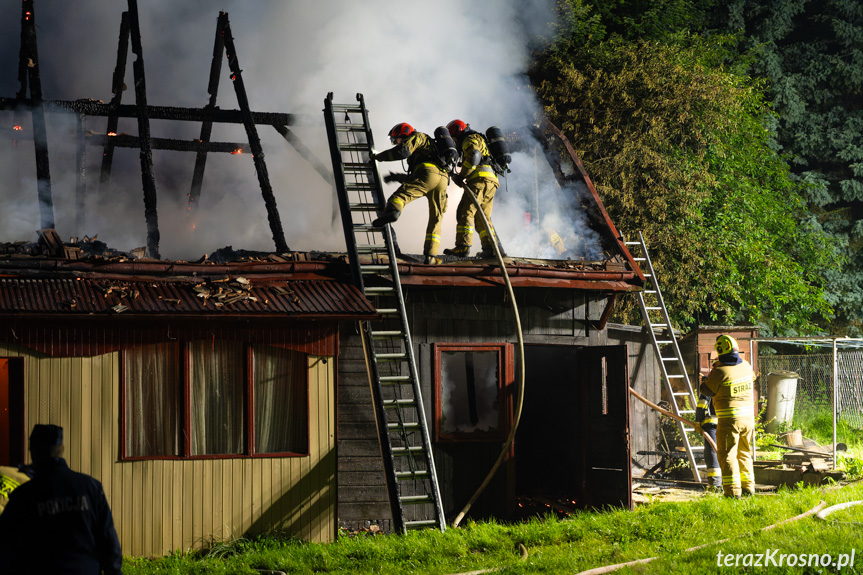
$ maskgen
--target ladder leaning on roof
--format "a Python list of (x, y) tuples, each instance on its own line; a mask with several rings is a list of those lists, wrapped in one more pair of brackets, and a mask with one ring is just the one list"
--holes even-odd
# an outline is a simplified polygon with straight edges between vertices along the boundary
[(357, 104), (345, 105), (333, 104), (331, 92), (325, 100), (324, 111), (346, 243), (354, 282), (373, 304), (380, 315), (379, 319), (361, 323), (361, 334), (375, 407), (377, 426), (395, 531), (404, 532), (410, 528), (435, 527), (443, 531), (446, 526), (401, 286), (391, 226), (375, 227), (370, 223), (384, 210), (385, 202), (379, 173), (369, 158), (374, 143), (362, 94), (357, 94)]
[[(642, 233), (638, 231), (638, 241), (624, 242), (633, 252), (634, 260), (644, 265), (646, 282), (644, 291), (638, 292), (638, 299), (644, 321), (650, 335), (654, 351), (658, 360), (665, 389), (671, 399), (671, 410), (675, 415), (693, 420), (697, 399), (690, 381), (671, 323)], [(706, 465), (696, 463), (696, 451), (701, 452), (697, 457), (703, 460), (703, 445), (692, 445), (687, 433), (695, 430), (675, 419), (682, 439), (693, 476), (696, 482), (701, 482), (700, 470), (705, 469)], [(672, 386), (672, 380), (678, 384)]]

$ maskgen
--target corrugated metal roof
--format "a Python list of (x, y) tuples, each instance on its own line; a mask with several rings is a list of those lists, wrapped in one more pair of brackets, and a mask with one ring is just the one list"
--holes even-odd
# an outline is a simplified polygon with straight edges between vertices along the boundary
[(163, 280), (129, 281), (83, 278), (0, 278), (0, 313), (28, 314), (33, 313), (72, 314), (120, 313), (139, 315), (155, 315), (159, 314), (182, 315), (216, 314), (221, 315), (286, 315), (306, 318), (317, 317), (362, 317), (375, 315), (375, 307), (352, 285), (332, 280), (268, 280), (236, 278), (229, 281), (173, 281)]

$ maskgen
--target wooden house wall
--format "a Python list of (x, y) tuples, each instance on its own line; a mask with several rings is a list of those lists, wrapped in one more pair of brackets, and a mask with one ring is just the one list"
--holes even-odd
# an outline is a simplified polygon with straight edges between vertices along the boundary
[(0, 356), (24, 358), (25, 424), (28, 431), (36, 422), (63, 426), (67, 460), (70, 468), (101, 480), (113, 514), (124, 555), (155, 556), (261, 532), (277, 525), (299, 537), (316, 542), (331, 542), (336, 534), (334, 360), (309, 355), (310, 456), (286, 458), (247, 458), (225, 459), (120, 461), (120, 353), (110, 353), (93, 357), (51, 358), (23, 349), (0, 345)]
[[(658, 400), (662, 393), (661, 374), (653, 348), (646, 329), (640, 326), (632, 326), (617, 324), (608, 324), (606, 332), (606, 344), (611, 345), (626, 345), (628, 350), (628, 370), (631, 387), (646, 398)], [(630, 396), (630, 407), (631, 453), (633, 468), (633, 476), (637, 476), (648, 470), (659, 462), (659, 456), (638, 453), (648, 451), (658, 451), (660, 446), (660, 419), (657, 413), (635, 397)]]
[[(361, 343), (356, 327), (343, 325), (340, 333), (339, 382), (339, 524), (349, 528), (363, 528), (372, 523), (388, 529), (391, 517), (381, 462), (372, 402)], [(405, 297), (428, 423), (433, 426), (433, 344), (438, 343), (492, 343), (517, 341), (512, 311), (503, 288), (407, 288)], [(646, 336), (640, 328), (612, 332), (595, 328), (608, 300), (605, 294), (575, 290), (533, 288), (516, 293), (525, 345), (586, 346), (625, 344), (629, 346), (629, 370), (633, 387), (650, 396), (657, 396), (655, 362), (641, 355)], [(485, 444), (438, 443), (433, 449), (445, 510), (457, 512), (473, 493), (499, 454), (499, 442)], [(655, 449), (656, 419), (639, 406), (632, 404), (633, 465), (644, 466), (654, 463), (653, 456), (636, 456), (636, 450)], [(486, 515), (496, 510), (514, 487), (500, 471), (472, 508), (471, 515)]]

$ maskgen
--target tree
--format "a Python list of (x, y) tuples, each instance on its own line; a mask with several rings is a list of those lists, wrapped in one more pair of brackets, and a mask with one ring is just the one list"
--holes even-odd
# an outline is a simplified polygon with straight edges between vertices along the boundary
[[(639, 229), (644, 233), (673, 318), (678, 325), (752, 323), (764, 326), (773, 333), (809, 332), (832, 311), (822, 292), (820, 270), (831, 266), (835, 256), (825, 236), (808, 216), (799, 183), (792, 180), (787, 166), (770, 147), (770, 133), (765, 124), (771, 117), (760, 83), (723, 66), (733, 54), (729, 49), (733, 37), (679, 34), (661, 42), (603, 37), (604, 27), (588, 5), (578, 0), (562, 3), (564, 16), (557, 40), (538, 56), (530, 77), (550, 119), (561, 128), (577, 149), (615, 224), (630, 239)], [(637, 312), (631, 304), (618, 319), (633, 321)]]
[(806, 189), (810, 209), (815, 216), (809, 223), (833, 237), (843, 249), (844, 267), (827, 269), (825, 290), (837, 313), (832, 329), (836, 333), (863, 334), (863, 217), (863, 3), (857, 0), (719, 0), (711, 14), (713, 27), (740, 33), (739, 53), (748, 57), (752, 63), (752, 73), (768, 80), (768, 95), (778, 115), (777, 132), (780, 149), (791, 156), (792, 173), (800, 180), (810, 184)]

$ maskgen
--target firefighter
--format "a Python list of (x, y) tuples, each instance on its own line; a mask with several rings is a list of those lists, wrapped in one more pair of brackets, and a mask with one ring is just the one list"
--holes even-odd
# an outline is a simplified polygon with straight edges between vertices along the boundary
[[(702, 431), (708, 434), (715, 444), (716, 441), (717, 417), (710, 397), (704, 394), (700, 394), (696, 409), (695, 420), (697, 424), (696, 432), (700, 433)], [(722, 488), (722, 479), (719, 462), (718, 455), (706, 440), (704, 443), (704, 457), (706, 468), (708, 490), (713, 491), (720, 491)], [(706, 380), (706, 375), (702, 381)]]
[(425, 263), (440, 263), (440, 258), (436, 257), (439, 251), (441, 226), (447, 203), (447, 188), (449, 181), (449, 173), (441, 164), (433, 139), (426, 134), (417, 131), (409, 124), (401, 123), (396, 125), (390, 130), (389, 135), (393, 147), (379, 153), (370, 152), (370, 160), (386, 162), (390, 161), (407, 160), (408, 174), (390, 174), (383, 181), (399, 181), (402, 185), (389, 197), (383, 214), (371, 223), (376, 227), (381, 227), (398, 219), (406, 204), (424, 196), (428, 198), (429, 216), (423, 250)]
[(723, 490), (726, 497), (739, 497), (743, 494), (749, 495), (754, 494), (755, 486), (753, 466), (754, 448), (754, 415), (753, 392), (754, 373), (750, 364), (740, 357), (738, 344), (730, 335), (720, 335), (716, 340), (714, 347), (718, 356), (707, 378), (701, 387), (701, 392), (708, 396), (712, 396), (718, 421), (716, 433), (719, 462), (722, 474)]
[(29, 476), (20, 469), (15, 467), (7, 466), (0, 466), (0, 514), (7, 504), (11, 492), (22, 484), (29, 480)]
[(456, 119), (447, 124), (447, 128), (461, 153), (462, 157), (461, 170), (452, 177), (455, 183), (470, 190), (476, 198), (491, 227), (487, 228), (482, 218), (475, 219), (477, 208), (467, 193), (463, 194), (456, 211), (457, 221), (455, 244), (454, 249), (445, 249), (444, 253), (449, 255), (468, 256), (472, 245), (475, 224), (480, 237), (482, 251), (478, 255), (482, 257), (494, 257), (494, 230), (491, 224), (491, 215), (494, 196), (499, 186), (498, 178), (491, 163), (491, 156), (485, 137), (480, 133), (470, 129), (469, 125), (461, 120)]
[(100, 482), (87, 475), (70, 470), (63, 458), (63, 428), (53, 425), (35, 425), (30, 436), (30, 451), (34, 469), (34, 478), (15, 489), (10, 496), (9, 502), (0, 516), (0, 565), (3, 573), (50, 573), (118, 575), (122, 573), (122, 555), (111, 512)]

